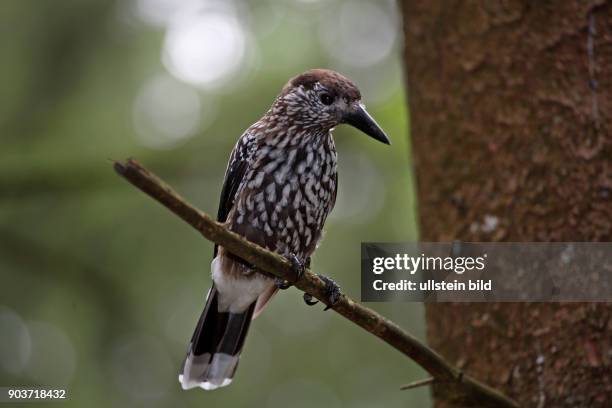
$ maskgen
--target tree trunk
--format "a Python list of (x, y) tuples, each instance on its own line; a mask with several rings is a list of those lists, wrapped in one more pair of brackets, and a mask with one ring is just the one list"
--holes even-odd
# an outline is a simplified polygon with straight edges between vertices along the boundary
[[(405, 62), (409, 95), (422, 241), (612, 241), (612, 145), (610, 115), (612, 103), (612, 1), (452, 1), (404, 0)], [(429, 304), (426, 309), (428, 340), (433, 347), (470, 374), (503, 391), (526, 407), (612, 407), (612, 305), (604, 303), (539, 304), (500, 304)], [(437, 407), (457, 406), (439, 389), (433, 388)]]

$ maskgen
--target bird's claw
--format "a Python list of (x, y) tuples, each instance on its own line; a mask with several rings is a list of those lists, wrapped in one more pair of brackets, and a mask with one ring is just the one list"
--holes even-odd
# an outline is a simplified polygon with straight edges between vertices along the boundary
[[(318, 275), (319, 278), (325, 283), (325, 287), (327, 300), (327, 304), (324, 310), (325, 311), (331, 308), (339, 301), (342, 294), (341, 289), (337, 283), (331, 279), (323, 275)], [(307, 293), (304, 293), (303, 298), (305, 303), (310, 306), (314, 305), (318, 303), (318, 301), (313, 301), (313, 296)]]
[(304, 293), (303, 295), (303, 299), (305, 303), (309, 306), (312, 306), (317, 304), (318, 302), (318, 300), (314, 300), (313, 302), (313, 296), (308, 293)]
[(292, 268), (294, 273), (293, 284), (294, 284), (299, 280), (301, 279), (305, 272), (306, 268), (306, 267), (305, 263), (298, 258), (295, 254), (290, 254), (289, 259), (292, 265)]
[(333, 280), (326, 276), (322, 275), (318, 275), (320, 279), (325, 282), (326, 292), (328, 304), (326, 306), (325, 311), (331, 308), (339, 301), (342, 294), (340, 286)]
[(290, 282), (284, 279), (280, 278), (275, 278), (275, 286), (279, 289), (283, 290), (287, 289), (297, 282), (304, 275), (306, 268), (305, 263), (300, 260), (295, 254), (289, 254), (288, 259), (292, 265), (292, 269), (294, 273), (293, 282)]
[(285, 290), (292, 286), (291, 285), (287, 280), (280, 278), (276, 277), (274, 280), (274, 283), (277, 288), (281, 290)]

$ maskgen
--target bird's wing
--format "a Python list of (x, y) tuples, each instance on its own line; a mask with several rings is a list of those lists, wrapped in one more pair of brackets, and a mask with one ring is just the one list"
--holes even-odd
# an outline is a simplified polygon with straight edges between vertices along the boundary
[[(253, 135), (245, 134), (240, 138), (231, 155), (226, 172), (225, 178), (221, 194), (217, 218), (217, 222), (225, 222), (236, 201), (237, 194), (252, 162), (257, 141)], [(272, 285), (263, 293), (258, 298), (256, 302), (254, 318), (260, 314), (265, 306), (278, 290), (276, 286)], [(260, 231), (249, 230), (241, 233), (257, 243)], [(214, 246), (214, 257), (217, 257), (218, 245)], [(258, 236), (251, 236), (257, 231)], [(242, 231), (235, 231), (239, 233)]]
[[(248, 134), (244, 134), (239, 140), (231, 154), (225, 176), (224, 182), (221, 193), (217, 217), (217, 221), (222, 223), (226, 221), (229, 213), (234, 204), (238, 190), (244, 178), (250, 163), (252, 155), (254, 151), (255, 138)], [(218, 246), (214, 245), (214, 257), (216, 257), (218, 250)]]
[(336, 172), (332, 177), (333, 183), (334, 185), (332, 189), (332, 196), (329, 207), (328, 214), (329, 215), (333, 209), (335, 205), (337, 196), (338, 186), (338, 176)]

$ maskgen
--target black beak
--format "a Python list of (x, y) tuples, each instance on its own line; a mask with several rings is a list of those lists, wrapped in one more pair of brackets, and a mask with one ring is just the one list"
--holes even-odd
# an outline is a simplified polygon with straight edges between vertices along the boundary
[(391, 142), (385, 133), (365, 109), (362, 104), (357, 104), (350, 113), (346, 115), (345, 120), (346, 123), (360, 130), (371, 137), (390, 146)]

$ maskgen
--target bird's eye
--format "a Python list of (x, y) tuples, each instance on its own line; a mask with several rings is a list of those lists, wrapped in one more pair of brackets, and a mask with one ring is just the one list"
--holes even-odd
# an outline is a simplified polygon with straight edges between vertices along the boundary
[(330, 105), (333, 103), (334, 99), (335, 98), (331, 95), (327, 93), (322, 93), (320, 96), (320, 98), (321, 102), (325, 105)]

